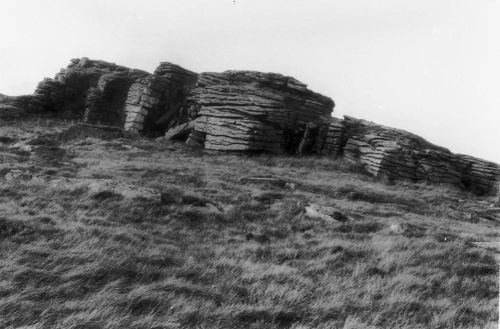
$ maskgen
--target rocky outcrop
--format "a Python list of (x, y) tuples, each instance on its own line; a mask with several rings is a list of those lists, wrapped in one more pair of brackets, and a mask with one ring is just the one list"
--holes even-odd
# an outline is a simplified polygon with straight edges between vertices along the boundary
[(221, 73), (203, 73), (199, 75), (174, 64), (166, 62), (160, 64), (153, 74), (120, 66), (112, 63), (83, 58), (72, 60), (69, 66), (58, 73), (54, 79), (44, 79), (38, 86), (34, 94), (23, 101), (20, 106), (38, 113), (55, 113), (62, 117), (81, 120), (86, 123), (120, 127), (125, 131), (153, 136), (167, 134), (166, 138), (184, 138), (190, 144), (213, 150), (230, 151), (266, 151), (278, 153), (309, 153), (315, 148), (318, 131), (322, 131), (321, 153), (330, 154), (338, 152), (331, 143), (335, 141), (335, 124), (329, 125), (334, 104), (331, 99), (307, 89), (306, 85), (291, 77), (278, 74), (247, 71), (228, 71)]
[(42, 112), (55, 112), (62, 116), (79, 119), (83, 117), (90, 122), (105, 124), (120, 124), (123, 120), (123, 116), (118, 115), (118, 108), (123, 105), (124, 97), (129, 86), (136, 80), (148, 76), (147, 72), (131, 69), (111, 63), (85, 58), (80, 59), (73, 59), (67, 68), (61, 70), (54, 79), (47, 78), (40, 82), (33, 96), (32, 106)]
[(310, 130), (317, 129), (331, 116), (334, 104), (331, 99), (311, 91), (302, 83), (290, 77), (275, 74), (244, 71), (227, 71), (223, 73), (202, 73), (199, 78), (196, 87), (192, 90), (189, 98), (192, 115), (197, 118), (194, 126), (194, 130), (189, 140), (194, 141), (207, 149), (216, 150), (247, 151), (267, 151), (279, 153), (285, 151), (292, 153), (312, 148), (314, 140)]
[(278, 74), (247, 71), (228, 71), (220, 73), (195, 73), (168, 62), (161, 63), (153, 74), (102, 61), (81, 58), (72, 60), (69, 66), (58, 73), (54, 78), (41, 81), (33, 95), (17, 97), (0, 96), (0, 119), (19, 118), (23, 112), (52, 113), (62, 117), (82, 120), (85, 124), (75, 127), (67, 136), (122, 136), (124, 132), (184, 141), (190, 145), (212, 150), (304, 154), (317, 154), (334, 157), (343, 157), (349, 161), (358, 162), (372, 175), (396, 179), (454, 184), (481, 194), (493, 192), (500, 181), (500, 170), (497, 164), (464, 155), (454, 154), (444, 148), (432, 144), (420, 137), (408, 132), (349, 117), (342, 120), (332, 117), (334, 102), (329, 98), (309, 90), (305, 84), (291, 77)]
[(162, 133), (167, 129), (183, 121), (187, 122), (186, 103), (187, 94), (196, 81), (197, 75), (176, 65), (169, 63), (161, 63), (153, 75), (144, 71), (128, 68), (103, 61), (82, 58), (72, 60), (68, 67), (60, 71), (53, 79), (47, 78), (40, 82), (33, 95), (14, 98), (10, 101), (16, 106), (37, 113), (54, 113), (61, 117), (75, 119), (88, 123), (117, 126), (129, 132), (153, 134), (157, 132)]
[(314, 145), (317, 131), (330, 119), (334, 104), (331, 99), (309, 90), (306, 85), (291, 77), (278, 74), (247, 71), (228, 71), (221, 73), (203, 73), (199, 75), (172, 63), (164, 62), (151, 74), (110, 63), (83, 58), (73, 60), (69, 66), (58, 73), (54, 79), (44, 79), (38, 86), (35, 93), (21, 105), (34, 112), (53, 113), (66, 118), (79, 119), (86, 123), (120, 127), (126, 131), (153, 136), (162, 135), (173, 129), (166, 137), (187, 139), (188, 144), (200, 146), (212, 150), (288, 152), (293, 153), (306, 153), (311, 151)]
[(325, 123), (319, 126), (315, 139), (313, 147), (313, 152), (317, 154), (335, 156), (339, 156), (342, 151), (344, 134), (344, 127), (343, 120), (337, 118), (331, 117), (326, 120)]
[(187, 106), (187, 96), (191, 88), (195, 83), (197, 79), (197, 74), (184, 69), (177, 65), (165, 62), (160, 64), (160, 66), (155, 70), (154, 74), (133, 84), (129, 90), (126, 102), (126, 121), (124, 127), (126, 131), (140, 132), (146, 130), (145, 132), (157, 131), (163, 133), (170, 128), (188, 121)]
[(476, 193), (479, 194), (500, 193), (500, 165), (495, 163), (470, 156), (467, 155), (458, 154), (456, 155), (466, 167), (465, 175), (462, 178), (462, 183), (465, 188), (471, 190)]
[(368, 172), (376, 176), (386, 177), (390, 179), (406, 179), (414, 181), (425, 181), (452, 184), (471, 190), (478, 194), (484, 194), (492, 192), (495, 188), (496, 182), (500, 181), (500, 166), (491, 162), (469, 156), (451, 153), (448, 149), (434, 145), (414, 134), (401, 130), (387, 127), (370, 122), (349, 117), (346, 117), (343, 123), (344, 128), (343, 145), (341, 144), (342, 153), (345, 158), (352, 161), (360, 162)]

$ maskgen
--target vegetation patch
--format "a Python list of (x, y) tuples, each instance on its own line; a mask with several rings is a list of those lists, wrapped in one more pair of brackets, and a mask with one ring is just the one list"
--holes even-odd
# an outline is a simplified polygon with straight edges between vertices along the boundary
[[(62, 165), (69, 157), (58, 158), (58, 150), (46, 149), (47, 159), (30, 153), (13, 167), (33, 175), (49, 175), (45, 182), (0, 179), (0, 328), (272, 328), (311, 329), (452, 328), (457, 329), (496, 328), (498, 323), (498, 267), (496, 250), (476, 243), (498, 241), (498, 221), (482, 219), (475, 221), (464, 220), (464, 211), (491, 211), (492, 198), (476, 196), (441, 186), (395, 183), (388, 186), (327, 157), (307, 157), (223, 155), (189, 151), (182, 145), (124, 138), (112, 142), (142, 149), (129, 155), (128, 147), (105, 146), (101, 140), (89, 138), (79, 145), (77, 137), (58, 141), (57, 148), (70, 150), (72, 165)], [(90, 181), (105, 178), (118, 183), (158, 190), (159, 198), (125, 198), (118, 191), (106, 190), (92, 193), (88, 188), (54, 184), (65, 175)], [(347, 217), (332, 221), (309, 218), (305, 214), (305, 205), (312, 203), (334, 209)], [(53, 147), (44, 137), (31, 146)], [(45, 127), (49, 140), (52, 125)]]

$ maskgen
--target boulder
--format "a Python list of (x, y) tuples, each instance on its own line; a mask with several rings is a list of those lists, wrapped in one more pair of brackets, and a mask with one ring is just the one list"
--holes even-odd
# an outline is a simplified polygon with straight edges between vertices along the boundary
[(392, 223), (389, 227), (389, 232), (390, 234), (399, 235), (403, 235), (407, 237), (420, 237), (424, 235), (426, 231), (426, 229), (420, 226), (406, 223)]
[(165, 140), (173, 140), (184, 139), (184, 140), (190, 135), (194, 128), (195, 122), (195, 120), (194, 120), (176, 126), (168, 130), (164, 137)]
[(329, 222), (347, 222), (350, 218), (344, 214), (333, 207), (323, 206), (313, 203), (310, 204), (307, 204), (304, 208), (306, 216), (313, 219), (318, 219), (323, 220)]

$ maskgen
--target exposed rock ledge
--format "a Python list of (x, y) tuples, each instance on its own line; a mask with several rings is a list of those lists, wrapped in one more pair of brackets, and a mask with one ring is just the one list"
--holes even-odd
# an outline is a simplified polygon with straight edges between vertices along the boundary
[(153, 74), (101, 61), (83, 58), (72, 60), (69, 66), (58, 73), (54, 79), (43, 79), (33, 95), (17, 97), (0, 96), (0, 120), (18, 119), (22, 111), (34, 113), (53, 113), (60, 117), (77, 119), (87, 123), (118, 127), (127, 132), (185, 140), (188, 144), (213, 150), (230, 151), (263, 151), (294, 154), (311, 153), (335, 157), (342, 156), (349, 160), (360, 162), (370, 174), (392, 178), (455, 184), (481, 194), (495, 192), (500, 180), (500, 167), (494, 163), (464, 155), (454, 154), (444, 148), (434, 145), (411, 133), (348, 117), (343, 120), (332, 117), (334, 102), (329, 98), (309, 90), (306, 85), (293, 78), (278, 74), (247, 71), (232, 71), (196, 74), (177, 65), (165, 62), (160, 64)]
[(367, 171), (376, 176), (382, 176), (394, 179), (406, 179), (414, 181), (428, 181), (438, 183), (445, 183), (457, 185), (470, 190), (478, 194), (483, 194), (493, 192), (497, 189), (500, 178), (500, 165), (491, 162), (465, 155), (455, 154), (444, 148), (432, 144), (418, 136), (402, 130), (386, 127), (367, 121), (346, 117), (343, 122), (344, 134), (343, 140), (345, 144), (341, 148), (345, 158), (355, 161), (359, 161), (363, 164)]

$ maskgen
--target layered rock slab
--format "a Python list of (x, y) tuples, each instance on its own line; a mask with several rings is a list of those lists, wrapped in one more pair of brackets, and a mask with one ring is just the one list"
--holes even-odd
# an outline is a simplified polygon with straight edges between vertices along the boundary
[(343, 120), (333, 117), (331, 117), (318, 127), (315, 138), (312, 151), (316, 154), (327, 155), (337, 157), (341, 154), (344, 143), (345, 128)]
[(318, 130), (329, 122), (334, 104), (331, 99), (308, 89), (306, 85), (291, 77), (278, 74), (247, 71), (228, 71), (221, 73), (203, 73), (199, 75), (174, 64), (162, 62), (153, 74), (98, 60), (84, 58), (74, 59), (52, 79), (47, 78), (40, 82), (34, 94), (18, 100), (21, 107), (37, 113), (54, 113), (61, 117), (80, 120), (86, 123), (119, 127), (125, 131), (152, 136), (157, 136), (166, 132), (167, 136), (179, 136), (168, 132), (171, 128), (179, 129), (189, 123), (187, 143), (213, 150), (240, 151), (268, 151), (278, 153), (307, 153), (312, 151)]
[(141, 132), (148, 130), (155, 130), (162, 132), (182, 123), (187, 122), (189, 118), (187, 111), (187, 97), (189, 92), (197, 80), (197, 74), (172, 63), (164, 62), (155, 70), (153, 75), (135, 82), (129, 90), (126, 101), (126, 121), (124, 127), (126, 131)]
[(448, 149), (435, 145), (416, 135), (405, 131), (376, 124), (371, 122), (350, 117), (346, 117), (343, 121), (343, 135), (340, 147), (343, 156), (350, 161), (360, 162), (368, 172), (375, 176), (380, 176), (392, 179), (406, 179), (414, 181), (427, 181), (435, 183), (443, 183), (456, 185), (479, 194), (486, 194), (495, 192), (496, 186), (500, 180), (500, 166), (492, 162), (465, 155), (451, 153)]
[(187, 121), (186, 103), (187, 93), (195, 83), (198, 75), (177, 65), (165, 62), (160, 65), (153, 74), (140, 70), (132, 69), (103, 61), (85, 58), (73, 59), (67, 68), (61, 70), (53, 79), (47, 78), (40, 82), (33, 95), (13, 98), (12, 102), (19, 107), (35, 113), (54, 113), (60, 117), (75, 119), (88, 123), (115, 126), (134, 133), (151, 133), (158, 130), (162, 133), (167, 129), (183, 121)]
[(89, 59), (84, 57), (80, 59), (73, 59), (67, 68), (61, 70), (53, 79), (47, 78), (40, 82), (33, 96), (31, 105), (41, 112), (56, 112), (61, 116), (66, 116), (80, 119), (84, 112), (88, 122), (104, 124), (116, 123), (117, 117), (115, 113), (123, 100), (123, 95), (132, 82), (150, 74), (144, 71), (132, 69), (103, 61)]
[(191, 113), (196, 119), (193, 132), (188, 140), (194, 144), (198, 143), (206, 149), (215, 150), (244, 151), (267, 151), (276, 153), (285, 152), (293, 153), (300, 148), (312, 148), (314, 142), (313, 135), (308, 133), (310, 129), (316, 129), (327, 121), (333, 110), (334, 104), (331, 99), (307, 89), (306, 85), (292, 78), (278, 74), (247, 71), (227, 71), (222, 73), (204, 73), (200, 74), (196, 87), (191, 91), (189, 99)]

